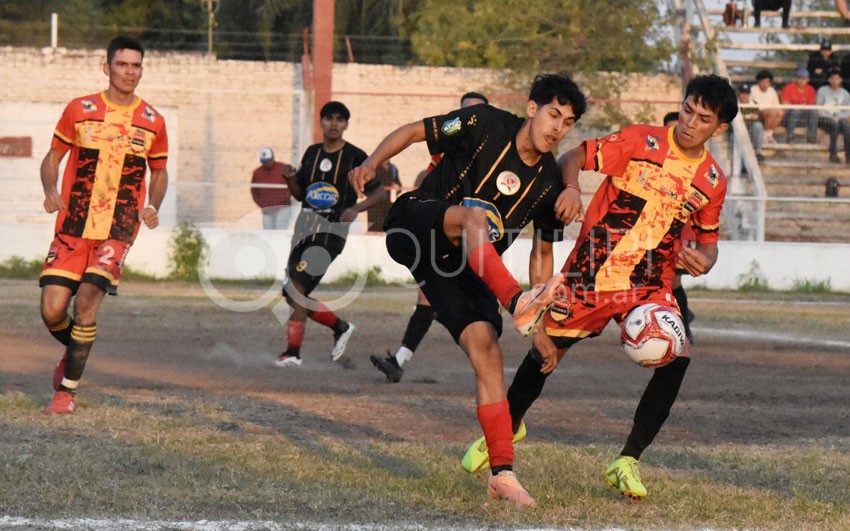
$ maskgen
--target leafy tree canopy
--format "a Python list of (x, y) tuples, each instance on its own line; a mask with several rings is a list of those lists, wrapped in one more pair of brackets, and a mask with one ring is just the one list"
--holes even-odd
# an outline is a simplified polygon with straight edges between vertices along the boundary
[(655, 0), (616, 0), (605, 2), (593, 0), (422, 0), (420, 7), (402, 27), (412, 41), (415, 53), (427, 64), (466, 67), (506, 68), (516, 71), (562, 71), (579, 72), (602, 71), (625, 72), (649, 71), (669, 59), (673, 47), (666, 35)]

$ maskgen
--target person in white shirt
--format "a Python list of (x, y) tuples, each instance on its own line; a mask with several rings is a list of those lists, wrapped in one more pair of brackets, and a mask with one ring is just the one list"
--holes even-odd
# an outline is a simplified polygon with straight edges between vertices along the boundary
[(774, 135), (775, 131), (780, 124), (784, 115), (784, 111), (779, 107), (780, 103), (779, 95), (772, 85), (773, 79), (772, 73), (768, 70), (760, 70), (756, 76), (756, 85), (751, 87), (749, 101), (759, 107), (760, 113), (760, 118), (764, 126), (764, 142), (767, 144), (772, 144), (776, 142)]
[[(818, 126), (830, 134), (829, 148), (830, 162), (840, 163), (837, 153), (837, 139), (839, 134), (844, 135), (844, 142), (845, 162), (850, 163), (850, 117), (850, 110), (833, 108), (819, 109)], [(829, 72), (828, 84), (819, 88), (817, 92), (817, 105), (821, 106), (832, 107), (850, 106), (850, 93), (841, 86), (843, 81), (839, 69), (834, 69)]]

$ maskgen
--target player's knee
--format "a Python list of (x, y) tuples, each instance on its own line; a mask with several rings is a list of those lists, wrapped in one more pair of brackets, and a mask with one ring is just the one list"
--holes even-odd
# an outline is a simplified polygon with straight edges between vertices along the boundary
[(68, 302), (65, 300), (48, 297), (43, 297), (40, 306), (41, 316), (44, 323), (47, 327), (55, 326), (63, 322), (67, 318)]
[(66, 319), (67, 313), (67, 309), (63, 306), (55, 305), (57, 306), (41, 304), (41, 315), (43, 323), (48, 327), (53, 327), (58, 325)]
[(467, 232), (478, 230), (482, 230), (486, 232), (488, 229), (488, 220), (486, 211), (480, 208), (464, 208), (462, 221), (464, 228)]

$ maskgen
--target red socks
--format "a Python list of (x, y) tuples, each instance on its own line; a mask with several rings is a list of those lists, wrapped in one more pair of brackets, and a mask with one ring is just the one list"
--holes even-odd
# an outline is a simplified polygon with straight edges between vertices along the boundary
[(468, 261), (472, 269), (484, 282), (495, 295), (503, 307), (509, 308), (512, 300), (522, 290), (501, 259), (491, 242), (485, 242), (469, 252)]
[(514, 458), (513, 435), (511, 424), (512, 423), (507, 399), (503, 401), (479, 406), (477, 412), (478, 418), (483, 430), (488, 449), (490, 464), (491, 468), (499, 466), (512, 466)]
[(339, 319), (329, 308), (319, 301), (314, 301), (318, 308), (312, 311), (308, 311), (308, 316), (314, 321), (327, 327), (332, 328), (336, 325)]
[(299, 349), (303, 341), (305, 329), (306, 321), (298, 321), (290, 319), (287, 323), (287, 328), (288, 332), (287, 339), (287, 343), (288, 349)]

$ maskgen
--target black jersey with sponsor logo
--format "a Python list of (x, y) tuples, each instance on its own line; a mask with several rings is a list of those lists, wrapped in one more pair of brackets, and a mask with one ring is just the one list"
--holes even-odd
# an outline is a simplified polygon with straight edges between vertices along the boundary
[[(347, 142), (338, 150), (330, 153), (324, 150), (322, 143), (312, 145), (307, 148), (302, 158), (300, 167), (296, 173), (296, 181), (303, 188), (305, 196), (302, 202), (302, 210), (296, 222), (294, 241), (300, 241), (312, 236), (312, 240), (316, 240), (316, 235), (321, 233), (336, 234), (343, 238), (347, 236), (348, 224), (338, 224), (343, 211), (353, 206), (357, 201), (357, 196), (348, 179), (348, 172), (363, 163), (367, 157), (366, 152)], [(367, 193), (381, 184), (379, 180), (367, 185)]]
[(500, 255), (509, 247), (524, 226), (532, 222), (544, 241), (561, 241), (563, 225), (557, 220), (554, 210), (555, 202), (563, 187), (559, 166), (551, 153), (544, 154), (534, 166), (528, 166), (522, 161), (516, 147), (516, 136), (524, 122), (523, 118), (485, 104), (481, 104), (453, 111), (445, 115), (430, 117), (424, 120), (427, 144), (432, 154), (443, 153), (443, 157), (414, 193), (419, 199), (434, 199), (487, 210), (490, 229), (490, 238)]
[[(331, 153), (324, 151), (322, 143), (312, 145), (307, 148), (302, 158), (300, 167), (296, 173), (296, 180), (306, 193), (301, 208), (310, 209), (333, 223), (338, 221), (342, 212), (357, 203), (357, 196), (348, 179), (348, 171), (363, 163), (368, 156), (365, 152), (352, 144), (346, 142), (341, 149)], [(377, 182), (371, 188), (381, 183)]]

